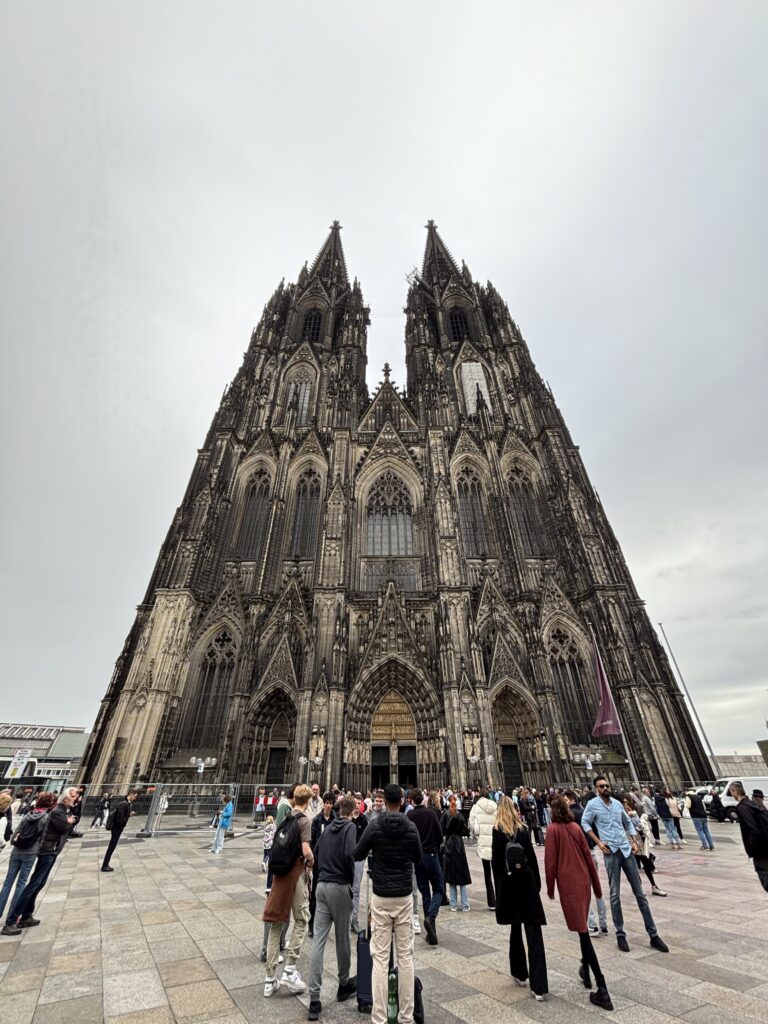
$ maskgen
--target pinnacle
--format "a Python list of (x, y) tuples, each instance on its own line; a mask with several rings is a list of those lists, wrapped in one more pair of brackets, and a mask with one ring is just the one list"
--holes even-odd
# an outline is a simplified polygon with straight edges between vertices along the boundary
[(340, 284), (345, 287), (349, 287), (349, 282), (340, 234), (342, 229), (339, 220), (334, 220), (329, 229), (329, 234), (309, 269), (309, 278), (317, 276), (326, 285)]
[(427, 236), (421, 276), (425, 282), (445, 284), (449, 277), (454, 275), (461, 280), (461, 274), (455, 260), (439, 234), (435, 221), (431, 219), (426, 223)]

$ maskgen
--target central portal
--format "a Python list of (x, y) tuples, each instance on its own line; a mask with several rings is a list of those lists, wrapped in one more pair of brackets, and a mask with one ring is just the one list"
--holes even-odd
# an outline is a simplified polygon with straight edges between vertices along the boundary
[(390, 690), (381, 700), (374, 714), (371, 725), (371, 785), (373, 789), (381, 788), (392, 780), (403, 786), (414, 787), (417, 783), (416, 727), (413, 715), (407, 703), (398, 691)]

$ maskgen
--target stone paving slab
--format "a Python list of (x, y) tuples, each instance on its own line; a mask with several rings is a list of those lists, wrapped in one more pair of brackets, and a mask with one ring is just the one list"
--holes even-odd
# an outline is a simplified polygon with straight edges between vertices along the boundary
[[(83, 843), (70, 842), (55, 868), (37, 913), (43, 923), (17, 938), (0, 938), (0, 1024), (274, 1024), (306, 1020), (307, 998), (279, 994), (268, 1001), (263, 998), (264, 967), (259, 961), (263, 932), (264, 881), (259, 837), (249, 831), (226, 843), (221, 857), (209, 854), (210, 834), (199, 833), (120, 843), (110, 875), (98, 871), (107, 836), (93, 833)], [(625, 885), (623, 905), (631, 953), (621, 954), (612, 935), (594, 940), (615, 1006), (614, 1024), (751, 1024), (768, 1021), (768, 901), (731, 825), (714, 825), (716, 852), (705, 855), (692, 843), (679, 852), (657, 847), (658, 882), (670, 896), (650, 899), (657, 926), (672, 952), (660, 955), (649, 947), (639, 913)], [(438, 919), (439, 946), (431, 947), (416, 937), (416, 966), (424, 986), (426, 1018), (430, 1024), (533, 1024), (588, 1024), (600, 1016), (578, 980), (579, 946), (577, 937), (567, 931), (558, 905), (545, 900), (550, 997), (540, 1004), (508, 977), (508, 932), (486, 911), (481, 864), (470, 846), (471, 913), (441, 913)], [(360, 1021), (355, 999), (336, 1004), (335, 948), (326, 946), (322, 1020), (343, 1022)], [(298, 967), (306, 978), (312, 941), (308, 940)], [(0, 855), (0, 873), (8, 861)]]

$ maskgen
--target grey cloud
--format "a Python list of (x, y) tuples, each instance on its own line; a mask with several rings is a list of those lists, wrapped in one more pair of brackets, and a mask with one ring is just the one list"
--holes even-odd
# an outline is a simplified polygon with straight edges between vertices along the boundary
[(404, 385), (403, 316), (405, 274), (422, 259), (426, 218), (435, 217), (452, 251), (505, 296), (562, 408), (654, 621), (663, 620), (715, 747), (750, 750), (766, 714), (762, 601), (768, 553), (765, 537), (766, 479), (766, 192), (768, 75), (763, 53), (768, 14), (764, 4), (645, 4), (642, 13), (598, 4), (554, 12), (522, 5), (482, 8), (457, 3), (364, 5), (210, 5), (171, 2), (148, 9), (86, 2), (73, 9), (6, 6), (1, 17), (0, 115), (4, 133), (0, 180), (0, 324), (3, 358), (2, 621), (7, 717), (91, 722), (222, 388), (235, 371), (261, 308), (282, 275), (294, 280), (302, 262), (314, 255), (332, 218), (342, 219), (348, 263), (372, 308), (369, 384), (387, 359)]

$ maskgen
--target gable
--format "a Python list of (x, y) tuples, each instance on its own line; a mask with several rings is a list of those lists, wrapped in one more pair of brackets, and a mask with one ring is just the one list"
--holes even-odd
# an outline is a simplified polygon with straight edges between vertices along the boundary
[(413, 430), (418, 430), (418, 422), (395, 387), (387, 380), (380, 388), (360, 420), (359, 430), (372, 431), (378, 429), (377, 425), (388, 418), (398, 429)]
[(359, 668), (358, 677), (378, 663), (394, 656), (402, 659), (413, 669), (428, 675), (423, 657), (399, 599), (395, 584), (390, 582), (387, 586), (382, 605)]
[(262, 691), (273, 684), (295, 690), (299, 689), (297, 681), (287, 635), (283, 635), (277, 645), (259, 681), (258, 691)]
[(359, 468), (366, 466), (385, 458), (394, 458), (398, 460), (405, 460), (411, 467), (415, 467), (415, 460), (403, 442), (394, 426), (391, 422), (386, 422), (382, 428), (369, 451), (362, 461)]
[(309, 362), (319, 371), (320, 365), (311, 345), (306, 341), (301, 343), (297, 350), (293, 354), (285, 365), (284, 372), (287, 373), (294, 365), (304, 362)]

